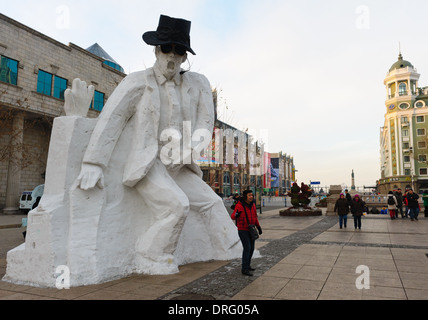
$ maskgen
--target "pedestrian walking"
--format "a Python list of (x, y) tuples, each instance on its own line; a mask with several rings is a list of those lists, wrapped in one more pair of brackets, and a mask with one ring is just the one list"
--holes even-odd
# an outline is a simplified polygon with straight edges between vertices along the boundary
[(419, 202), (418, 204), (419, 195), (415, 193), (414, 193), (412, 189), (409, 189), (407, 194), (406, 197), (408, 203), (409, 213), (411, 220), (411, 221), (418, 220), (419, 208)]
[(404, 217), (407, 218), (408, 218), (409, 213), (408, 202), (407, 197), (408, 191), (407, 189), (403, 196), (403, 203), (405, 208)]
[(255, 245), (255, 239), (251, 236), (250, 229), (250, 225), (255, 225), (259, 233), (262, 234), (262, 230), (258, 220), (257, 215), (256, 206), (254, 202), (254, 198), (253, 194), (251, 190), (245, 190), (243, 193), (242, 199), (236, 204), (234, 212), (232, 214), (231, 218), (237, 222), (238, 233), (243, 246), (242, 265), (242, 274), (248, 276), (252, 276), (254, 275), (250, 272), (256, 270), (251, 267), (251, 259), (254, 251)]
[(391, 220), (394, 220), (396, 217), (396, 207), (397, 209), (398, 202), (392, 191), (390, 191), (388, 192), (387, 201), (388, 207), (388, 211), (390, 215)]
[(397, 204), (396, 216), (398, 219), (398, 210), (400, 213), (402, 219), (403, 217), (403, 196), (401, 188), (398, 188), (395, 194), (395, 196), (397, 200), (398, 206)]
[(361, 230), (361, 217), (363, 214), (365, 207), (365, 203), (360, 197), (357, 193), (352, 200), (351, 205), (351, 212), (353, 216), (354, 220), (354, 226), (356, 230), (357, 228)]
[(348, 201), (343, 193), (341, 193), (335, 204), (334, 211), (335, 213), (337, 210), (337, 213), (339, 217), (339, 226), (341, 230), (343, 225), (345, 229), (346, 227), (347, 229), (347, 216), (350, 210), (350, 206)]
[(232, 199), (233, 200), (233, 204), (231, 205), (231, 209), (234, 210), (236, 206), (236, 205), (240, 199), (241, 198), (239, 194), (240, 193), (235, 193), (235, 194)]
[(352, 197), (348, 190), (349, 189), (345, 189), (345, 196), (349, 204), (351, 205), (352, 201)]

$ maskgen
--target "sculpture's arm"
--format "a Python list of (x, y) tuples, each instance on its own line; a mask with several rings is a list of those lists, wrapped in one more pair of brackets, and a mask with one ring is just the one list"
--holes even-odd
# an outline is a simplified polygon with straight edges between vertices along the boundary
[(88, 147), (83, 158), (83, 162), (80, 174), (78, 178), (78, 184), (82, 190), (92, 189), (97, 185), (102, 189), (104, 185), (104, 180), (103, 169), (107, 166), (114, 148), (118, 139), (130, 117), (135, 113), (136, 107), (144, 92), (144, 85), (138, 82), (134, 75), (128, 75), (119, 85), (115, 90), (107, 102), (100, 115), (91, 137)]

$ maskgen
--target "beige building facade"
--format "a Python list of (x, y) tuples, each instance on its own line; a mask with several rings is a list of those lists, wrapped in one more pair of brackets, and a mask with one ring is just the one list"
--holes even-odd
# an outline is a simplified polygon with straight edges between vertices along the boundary
[(401, 187), (403, 191), (410, 188), (417, 192), (428, 191), (428, 87), (420, 87), (419, 82), (420, 75), (415, 67), (408, 61), (404, 60), (401, 52), (397, 61), (391, 67), (385, 78), (386, 98), (385, 103), (386, 109), (384, 126), (380, 130), (380, 144), (381, 178), (378, 183), (378, 191), (383, 194)]

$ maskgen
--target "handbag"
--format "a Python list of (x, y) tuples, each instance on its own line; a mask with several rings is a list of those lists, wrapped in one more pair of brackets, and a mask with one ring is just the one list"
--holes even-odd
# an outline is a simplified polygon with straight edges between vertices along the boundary
[(245, 214), (248, 224), (250, 236), (251, 240), (255, 241), (256, 240), (259, 238), (259, 234), (256, 225), (252, 224), (249, 223), (249, 221), (245, 207), (246, 206), (243, 206)]

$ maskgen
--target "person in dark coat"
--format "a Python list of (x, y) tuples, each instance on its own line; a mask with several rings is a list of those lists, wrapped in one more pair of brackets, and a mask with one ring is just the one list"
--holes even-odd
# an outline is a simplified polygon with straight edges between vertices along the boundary
[(400, 213), (402, 219), (403, 217), (403, 196), (401, 188), (398, 188), (395, 194), (395, 196), (397, 200), (398, 204), (397, 206), (396, 217), (398, 217), (398, 210)]
[(354, 219), (354, 225), (355, 229), (361, 229), (361, 217), (363, 214), (365, 207), (365, 202), (360, 198), (358, 194), (356, 194), (352, 200), (351, 207), (351, 211), (353, 215)]
[(350, 205), (351, 205), (352, 201), (352, 197), (348, 190), (349, 189), (345, 189), (345, 195), (347, 200)]
[(339, 199), (335, 202), (334, 212), (338, 211), (337, 212), (339, 217), (339, 224), (341, 230), (342, 228), (342, 224), (346, 229), (347, 225), (347, 216), (350, 210), (349, 209), (349, 203), (344, 194), (342, 193), (341, 192)]
[(418, 204), (419, 195), (415, 193), (414, 193), (412, 189), (409, 189), (407, 194), (406, 197), (408, 204), (409, 212), (411, 220), (411, 221), (418, 220), (419, 208), (419, 202)]

